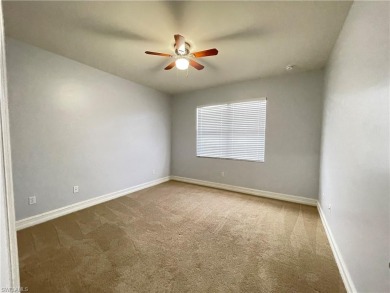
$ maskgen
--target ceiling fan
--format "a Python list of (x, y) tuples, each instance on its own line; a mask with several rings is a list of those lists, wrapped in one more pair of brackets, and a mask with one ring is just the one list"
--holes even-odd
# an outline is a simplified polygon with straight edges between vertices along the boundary
[(169, 70), (176, 66), (180, 70), (187, 70), (190, 64), (193, 67), (198, 70), (203, 70), (204, 66), (192, 59), (194, 58), (198, 58), (217, 55), (218, 54), (218, 50), (214, 48), (212, 49), (205, 50), (192, 53), (190, 51), (190, 44), (186, 42), (184, 36), (178, 34), (174, 35), (175, 43), (174, 47), (175, 49), (175, 55), (164, 53), (153, 52), (149, 51), (145, 51), (146, 54), (167, 57), (176, 59), (163, 69)]

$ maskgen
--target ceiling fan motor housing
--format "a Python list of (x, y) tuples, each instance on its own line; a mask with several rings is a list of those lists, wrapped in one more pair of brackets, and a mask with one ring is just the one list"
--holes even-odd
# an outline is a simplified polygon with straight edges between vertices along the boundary
[(179, 48), (177, 48), (176, 47), (176, 43), (174, 44), (174, 48), (176, 48), (175, 50), (175, 53), (178, 55), (184, 56), (189, 54), (191, 45), (187, 42), (185, 42), (185, 52), (179, 52)]

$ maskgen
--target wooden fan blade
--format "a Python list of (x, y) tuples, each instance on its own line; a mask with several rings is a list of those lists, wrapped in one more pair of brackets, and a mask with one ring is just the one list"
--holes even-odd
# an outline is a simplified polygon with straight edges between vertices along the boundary
[(195, 56), (194, 57), (198, 58), (202, 57), (213, 56), (218, 54), (218, 50), (215, 48), (212, 49), (210, 49), (206, 50), (193, 53), (191, 53)]
[(182, 35), (176, 34), (175, 36), (174, 34), (175, 42), (175, 48), (179, 54), (185, 54), (186, 50), (185, 49), (185, 39)]
[(198, 70), (201, 70), (205, 67), (204, 66), (193, 60), (189, 60), (190, 65)]
[(145, 51), (146, 54), (159, 56), (168, 57), (172, 57), (172, 55), (164, 53), (154, 52), (149, 51)]
[(174, 66), (175, 68), (175, 61), (171, 63), (166, 67), (165, 66), (164, 70), (169, 70), (173, 68)]

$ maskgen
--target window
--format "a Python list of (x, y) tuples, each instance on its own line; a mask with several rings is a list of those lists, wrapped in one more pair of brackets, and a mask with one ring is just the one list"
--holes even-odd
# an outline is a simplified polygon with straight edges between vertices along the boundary
[(259, 99), (259, 100), (199, 107), (197, 109), (197, 157), (203, 157), (231, 159), (264, 162), (265, 136), (266, 112), (266, 99)]

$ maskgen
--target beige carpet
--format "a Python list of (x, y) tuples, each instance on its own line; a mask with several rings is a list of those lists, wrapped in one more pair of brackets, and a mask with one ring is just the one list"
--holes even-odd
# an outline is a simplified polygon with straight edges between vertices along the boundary
[(171, 181), (166, 183), (35, 226), (18, 232), (21, 279), (22, 286), (27, 286), (31, 292), (230, 292), (345, 292), (338, 270), (316, 208)]

